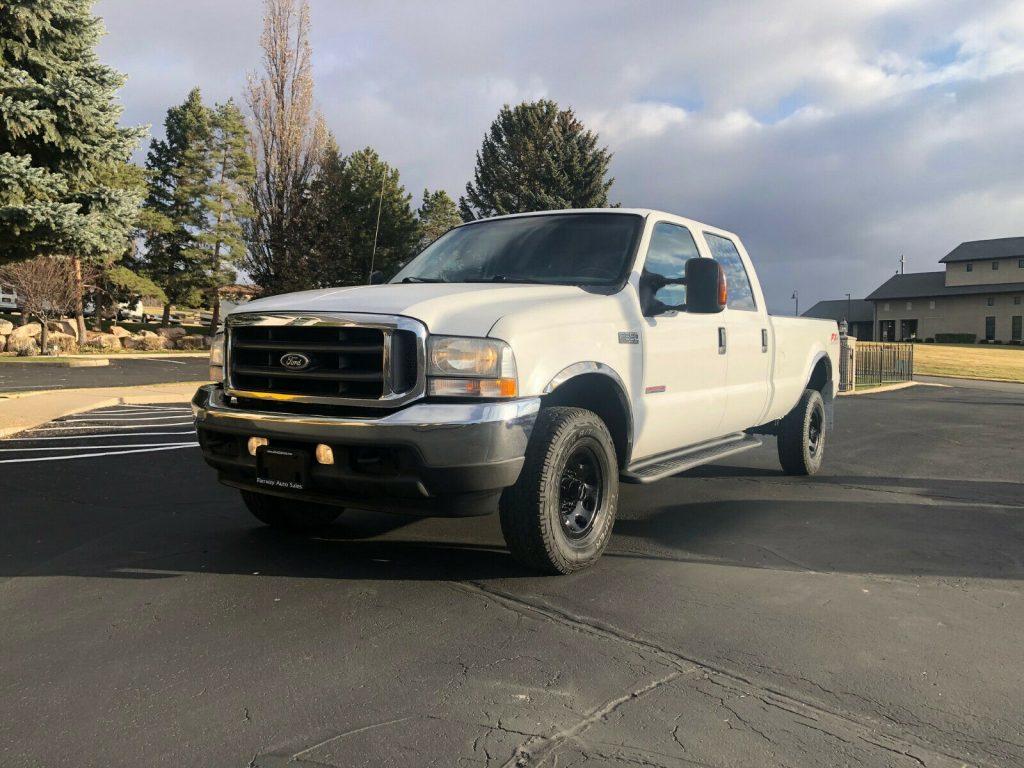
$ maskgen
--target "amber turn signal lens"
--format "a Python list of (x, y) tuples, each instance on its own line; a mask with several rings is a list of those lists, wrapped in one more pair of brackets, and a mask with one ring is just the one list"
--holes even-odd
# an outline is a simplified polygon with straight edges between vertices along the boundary
[(428, 381), (428, 394), (434, 396), (457, 397), (506, 398), (514, 398), (519, 394), (516, 379), (510, 378), (487, 379), (431, 378)]

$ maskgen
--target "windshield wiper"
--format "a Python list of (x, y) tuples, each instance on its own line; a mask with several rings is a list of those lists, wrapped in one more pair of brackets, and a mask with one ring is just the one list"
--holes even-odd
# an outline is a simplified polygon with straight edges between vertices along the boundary
[(462, 282), (469, 283), (517, 283), (540, 284), (551, 284), (547, 282), (527, 277), (515, 276), (508, 276), (500, 274), (487, 278), (479, 278), (467, 279)]
[(407, 276), (400, 281), (403, 283), (440, 283), (447, 282), (439, 278), (428, 278), (416, 276)]

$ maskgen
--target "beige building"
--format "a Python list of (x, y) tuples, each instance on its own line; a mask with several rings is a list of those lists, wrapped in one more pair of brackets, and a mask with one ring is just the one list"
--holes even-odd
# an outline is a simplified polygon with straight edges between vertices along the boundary
[[(939, 261), (946, 266), (943, 271), (894, 275), (866, 298), (874, 304), (875, 339), (884, 340), (934, 339), (938, 341), (973, 341), (982, 340), (1021, 343), (1024, 312), (1024, 236), (962, 243)], [(936, 338), (955, 334), (962, 338)]]

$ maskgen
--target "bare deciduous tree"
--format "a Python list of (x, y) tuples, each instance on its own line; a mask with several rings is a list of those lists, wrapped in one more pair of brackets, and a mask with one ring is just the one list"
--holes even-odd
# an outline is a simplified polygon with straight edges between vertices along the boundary
[(255, 213), (247, 232), (248, 255), (245, 267), (256, 285), (274, 292), (288, 290), (300, 274), (300, 216), (308, 186), (314, 175), (327, 134), (322, 118), (314, 109), (310, 37), (310, 14), (307, 0), (266, 0), (263, 32), (260, 39), (265, 70), (261, 76), (250, 74), (247, 91), (247, 102), (252, 114), (251, 144), (257, 170), (255, 183), (250, 187), (250, 200)]
[(40, 256), (0, 267), (0, 280), (13, 286), (18, 295), (24, 313), (35, 317), (41, 324), (40, 346), (42, 355), (48, 354), (48, 321), (59, 318), (72, 312), (81, 296), (78, 286), (79, 274), (73, 261), (67, 257)]

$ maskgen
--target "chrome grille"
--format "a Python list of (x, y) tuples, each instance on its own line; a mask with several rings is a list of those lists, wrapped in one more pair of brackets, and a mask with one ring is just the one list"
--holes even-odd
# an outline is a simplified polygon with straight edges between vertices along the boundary
[(318, 403), (372, 405), (397, 405), (423, 394), (423, 365), (425, 330), (420, 324), (405, 318), (373, 315), (307, 314), (250, 314), (230, 315), (227, 321), (227, 392), (235, 396)]

